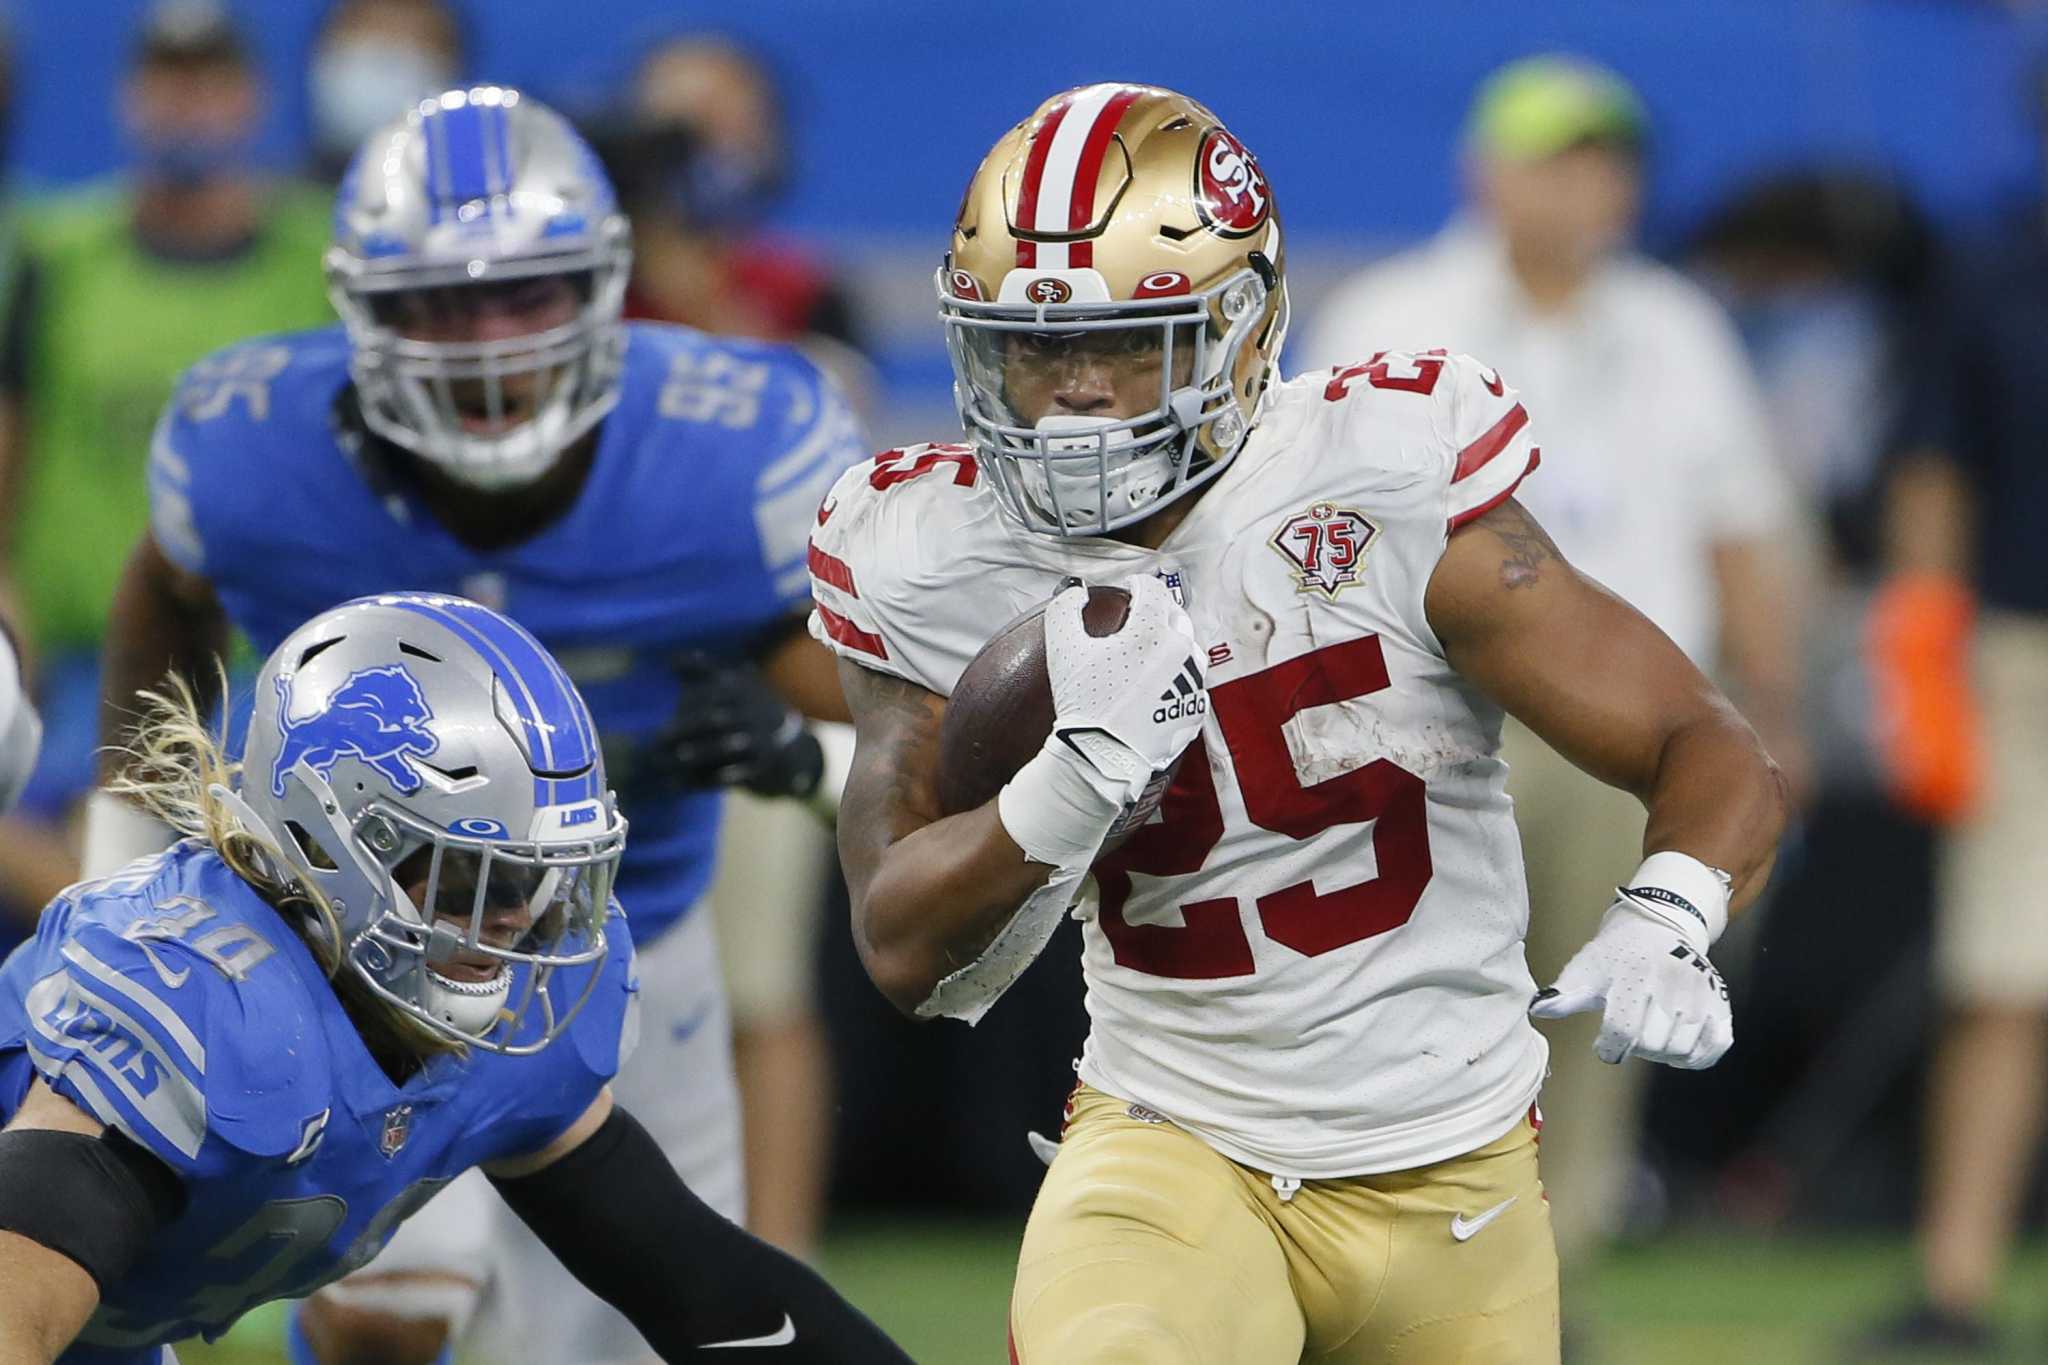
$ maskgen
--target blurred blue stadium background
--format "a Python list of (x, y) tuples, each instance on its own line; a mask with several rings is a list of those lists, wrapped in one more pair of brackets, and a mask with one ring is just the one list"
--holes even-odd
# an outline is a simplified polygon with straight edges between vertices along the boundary
[[(797, 175), (772, 224), (804, 238), (842, 269), (857, 301), (880, 388), (875, 440), (888, 445), (951, 431), (950, 380), (931, 306), (930, 279), (962, 186), (993, 138), (1056, 89), (1112, 77), (1165, 84), (1195, 93), (1238, 129), (1268, 168), (1289, 227), (1297, 318), (1310, 317), (1322, 286), (1359, 262), (1440, 227), (1457, 202), (1460, 123), (1479, 80), (1503, 62), (1536, 50), (1574, 50), (1611, 64), (1643, 91), (1656, 131), (1644, 236), (1653, 249), (1679, 243), (1713, 205), (1758, 175), (1794, 164), (1883, 167), (1941, 224), (1975, 223), (2036, 178), (2041, 155), (2025, 115), (2048, 17), (1942, 0), (1720, 0), (1680, 5), (1598, 0), (1542, 5), (1463, 3), (1343, 6), (1306, 0), (1182, 4), (1048, 0), (1024, 7), (916, 0), (789, 0), (680, 4), (667, 0), (459, 0), (477, 77), (524, 86), (580, 118), (602, 114), (623, 96), (640, 53), (670, 35), (713, 29), (753, 45), (778, 75), (789, 98)], [(111, 92), (147, 0), (12, 0), (21, 70), (9, 165), (25, 189), (61, 185), (113, 171), (124, 158)], [(305, 64), (326, 0), (229, 0), (255, 41), (272, 89), (262, 147), (280, 168), (297, 163), (306, 138)]]
[[(675, 4), (673, 0), (470, 0), (460, 5), (471, 30), (478, 74), (523, 85), (578, 112), (603, 107), (652, 39), (712, 27), (755, 43), (783, 76), (792, 97), (801, 176), (783, 221), (825, 240), (911, 234), (936, 244), (969, 171), (997, 133), (1054, 89), (1113, 77), (1164, 83), (1199, 94), (1261, 154), (1298, 239), (1400, 240), (1433, 229), (1453, 205), (1457, 127), (1474, 86), (1494, 66), (1535, 49), (1570, 48), (1609, 63), (1640, 86), (1657, 121), (1653, 237), (1680, 231), (1719, 195), (1762, 168), (1821, 157), (1892, 165), (1938, 218), (1973, 218), (2032, 172), (2038, 156), (2022, 120), (2037, 24), (1986, 5), (1915, 0), (1723, 0), (1686, 4), (1583, 0), (1565, 6), (1459, 2), (1337, 6), (1322, 0), (981, 4), (960, 0), (764, 0), (760, 3)], [(14, 0), (23, 82), (10, 162), (30, 183), (75, 181), (116, 167), (121, 151), (109, 99), (145, 0)], [(306, 124), (302, 73), (323, 0), (241, 0), (232, 7), (256, 37), (275, 92), (267, 145), (284, 162), (299, 148)]]

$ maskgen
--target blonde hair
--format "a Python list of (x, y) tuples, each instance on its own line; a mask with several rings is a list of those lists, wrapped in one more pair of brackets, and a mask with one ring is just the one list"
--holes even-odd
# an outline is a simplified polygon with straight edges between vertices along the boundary
[[(190, 681), (172, 671), (158, 689), (137, 692), (140, 713), (127, 745), (116, 750), (125, 760), (106, 788), (132, 801), (184, 837), (202, 840), (301, 935), (374, 1052), (381, 1046), (418, 1057), (468, 1050), (465, 1045), (378, 999), (353, 971), (343, 970), (344, 936), (341, 920), (320, 888), (297, 878), (267, 836), (249, 828), (226, 799), (242, 766), (227, 756), (225, 708), (217, 729), (209, 729)], [(214, 669), (220, 696), (229, 694), (225, 667), (216, 659)]]

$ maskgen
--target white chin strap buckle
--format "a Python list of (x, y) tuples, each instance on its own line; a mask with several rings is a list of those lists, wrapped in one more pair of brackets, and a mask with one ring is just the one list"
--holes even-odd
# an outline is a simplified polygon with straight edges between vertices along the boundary
[(1156, 500), (1171, 477), (1171, 454), (1156, 445), (1145, 448), (1126, 431), (1109, 440), (1103, 433), (1119, 423), (1114, 419), (1062, 414), (1041, 418), (1034, 428), (1045, 440), (1048, 455), (1100, 454), (1101, 465), (1062, 469), (1049, 462), (1027, 465), (1026, 470), (1042, 503), (1050, 507), (1057, 492), (1061, 518), (1069, 525), (1087, 525), (1099, 516), (1103, 522), (1119, 519)]
[(1100, 439), (1099, 434), (1115, 424), (1113, 420), (1086, 416), (1061, 414), (1043, 417), (1033, 427), (1037, 432), (1052, 438), (1046, 443), (1049, 451), (1056, 454), (1086, 452), (1113, 449)]

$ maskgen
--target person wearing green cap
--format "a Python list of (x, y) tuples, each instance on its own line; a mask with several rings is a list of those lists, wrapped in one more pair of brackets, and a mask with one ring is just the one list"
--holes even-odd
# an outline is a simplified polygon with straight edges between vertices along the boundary
[[(1634, 603), (1735, 695), (1798, 790), (1805, 766), (1797, 730), (1796, 597), (1780, 546), (1798, 540), (1799, 510), (1773, 454), (1758, 391), (1729, 320), (1700, 288), (1627, 249), (1639, 212), (1648, 126), (1641, 100), (1614, 72), (1576, 57), (1545, 55), (1514, 62), (1483, 83), (1464, 133), (1469, 208), (1432, 242), (1379, 264), (1341, 287), (1311, 319), (1301, 361), (1310, 367), (1361, 360), (1379, 350), (1441, 347), (1487, 357), (1545, 419), (1543, 473), (1521, 496), (1575, 564)], [(1644, 811), (1634, 800), (1583, 775), (1510, 719), (1503, 742), (1525, 853), (1532, 913), (1526, 950), (1540, 981), (1566, 961), (1607, 904), (1615, 884), (1643, 853)], [(1542, 1096), (1549, 1120), (1541, 1154), (1571, 1310), (1574, 1278), (1615, 1228), (1634, 1155), (1642, 1068), (1601, 1066), (1592, 1054), (1593, 1022), (1582, 1017), (1549, 1025), (1553, 1071)]]

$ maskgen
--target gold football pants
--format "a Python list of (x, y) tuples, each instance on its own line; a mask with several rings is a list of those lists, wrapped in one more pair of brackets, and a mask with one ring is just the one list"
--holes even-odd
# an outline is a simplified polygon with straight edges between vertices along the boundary
[(1537, 1172), (1535, 1129), (1526, 1118), (1493, 1144), (1431, 1166), (1387, 1174), (1305, 1183), (1285, 1200), (1268, 1177), (1221, 1156), (1191, 1134), (1083, 1085), (1025, 1232), (1011, 1308), (1012, 1359), (1019, 1365), (1554, 1365), (1559, 1357), (1557, 1262), (1548, 1211)]

